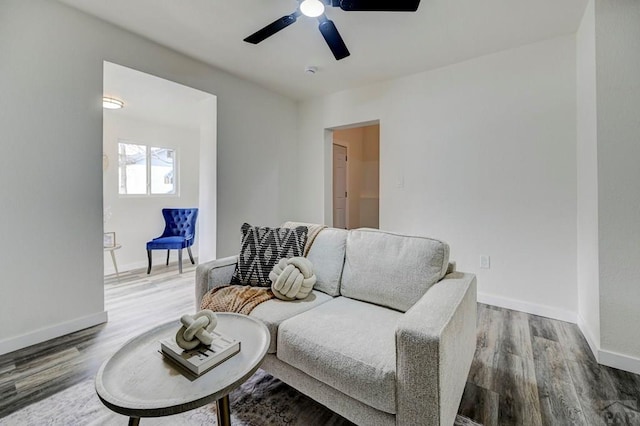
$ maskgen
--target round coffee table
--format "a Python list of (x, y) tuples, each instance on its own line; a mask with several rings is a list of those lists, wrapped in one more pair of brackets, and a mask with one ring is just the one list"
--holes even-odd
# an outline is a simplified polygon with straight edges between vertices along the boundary
[(215, 330), (241, 341), (241, 350), (237, 354), (200, 376), (192, 375), (163, 356), (160, 352), (160, 340), (174, 336), (181, 325), (179, 321), (173, 321), (159, 326), (129, 341), (101, 366), (95, 381), (96, 392), (103, 403), (113, 411), (130, 417), (128, 425), (138, 425), (141, 417), (158, 417), (176, 414), (200, 407), (217, 400), (218, 426), (230, 426), (230, 411), (228, 394), (253, 375), (266, 355), (271, 340), (267, 327), (261, 322), (248, 316), (232, 313), (217, 313), (218, 324)]

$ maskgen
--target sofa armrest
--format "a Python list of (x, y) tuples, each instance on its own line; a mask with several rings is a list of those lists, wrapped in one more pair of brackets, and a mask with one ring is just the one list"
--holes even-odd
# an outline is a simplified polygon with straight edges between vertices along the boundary
[(207, 292), (213, 288), (230, 284), (232, 276), (234, 272), (237, 261), (237, 255), (215, 260), (198, 265), (196, 269), (196, 284), (195, 288), (196, 304), (196, 309), (200, 309), (200, 305), (203, 297)]
[(396, 327), (396, 368), (397, 392), (396, 415), (397, 425), (453, 425), (459, 406), (476, 346), (476, 275), (453, 272), (432, 286), (419, 301), (404, 314)]

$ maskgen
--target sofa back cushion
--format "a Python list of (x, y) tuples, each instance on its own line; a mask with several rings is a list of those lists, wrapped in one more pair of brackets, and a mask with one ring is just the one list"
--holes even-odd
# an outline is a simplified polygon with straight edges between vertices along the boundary
[(340, 282), (344, 264), (346, 243), (348, 231), (334, 228), (325, 228), (316, 237), (308, 253), (307, 257), (312, 263), (317, 280), (314, 289), (321, 291), (332, 296), (338, 296), (340, 293)]
[(431, 285), (443, 278), (447, 271), (449, 256), (449, 247), (446, 243), (433, 239), (401, 235), (369, 229), (350, 230), (347, 239), (345, 263), (340, 291), (343, 296), (388, 307), (405, 312), (422, 297)]

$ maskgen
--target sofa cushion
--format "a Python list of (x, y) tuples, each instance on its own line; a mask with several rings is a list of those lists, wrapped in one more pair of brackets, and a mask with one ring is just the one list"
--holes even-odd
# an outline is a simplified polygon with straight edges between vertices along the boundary
[(445, 243), (437, 240), (421, 237), (406, 236), (369, 229), (359, 229), (348, 232), (345, 261), (340, 292), (344, 296), (389, 307), (405, 312), (425, 294), (429, 287), (444, 277), (448, 268), (449, 246)]
[(267, 353), (275, 353), (277, 349), (277, 335), (279, 325), (285, 320), (315, 307), (332, 299), (332, 297), (317, 291), (313, 291), (307, 298), (301, 300), (285, 301), (278, 299), (272, 299), (260, 304), (251, 311), (250, 316), (254, 317), (262, 321), (267, 327), (271, 336), (271, 342)]
[(403, 314), (393, 310), (343, 297), (338, 297), (282, 323), (278, 332), (278, 350), (276, 356), (281, 360), (353, 398), (384, 412), (395, 414), (396, 387), (395, 380), (396, 355), (395, 350), (395, 332), (396, 324)]
[(340, 293), (340, 284), (344, 262), (347, 236), (348, 232), (346, 230), (333, 228), (326, 228), (319, 233), (315, 239), (307, 256), (314, 266), (314, 270), (317, 280), (314, 288), (332, 296), (338, 296)]
[(269, 274), (280, 259), (301, 256), (307, 239), (307, 227), (302, 226), (295, 228), (276, 228), (252, 226), (245, 222), (241, 228), (242, 238), (241, 249), (235, 271), (232, 277), (231, 284), (269, 287), (271, 283)]

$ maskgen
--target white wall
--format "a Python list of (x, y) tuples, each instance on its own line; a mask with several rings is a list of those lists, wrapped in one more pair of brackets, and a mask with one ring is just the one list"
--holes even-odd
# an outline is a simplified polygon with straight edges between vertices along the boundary
[(0, 232), (11, 245), (3, 244), (0, 254), (0, 354), (5, 352), (103, 321), (102, 176), (102, 72), (104, 59), (214, 94), (218, 101), (217, 167), (218, 208), (217, 215), (217, 248), (219, 256), (235, 253), (239, 246), (239, 228), (243, 220), (275, 225), (291, 217), (294, 195), (297, 108), (295, 102), (249, 82), (208, 66), (53, 1), (41, 0), (4, 0), (0, 6), (0, 123), (3, 153), (0, 157), (0, 176), (3, 205)]
[(216, 243), (217, 227), (217, 167), (211, 167), (211, 164), (217, 164), (217, 98), (209, 97), (202, 101), (200, 109), (200, 125), (199, 198), (198, 237), (199, 261), (215, 259), (217, 251)]
[[(160, 209), (167, 207), (175, 207), (186, 208), (199, 206), (199, 162), (200, 134), (199, 129), (183, 128), (155, 123), (127, 116), (124, 110), (105, 110), (103, 119), (104, 151), (110, 159), (109, 166), (103, 175), (104, 206), (110, 208), (112, 214), (104, 226), (105, 232), (116, 232), (117, 243), (123, 245), (116, 253), (119, 270), (123, 271), (147, 266), (146, 242), (160, 235), (164, 229), (164, 221)], [(178, 194), (165, 196), (120, 196), (118, 192), (118, 141), (153, 146), (171, 148), (176, 150), (178, 162)], [(164, 265), (166, 260), (165, 251), (153, 251), (154, 265)], [(115, 273), (109, 254), (105, 253), (105, 273)], [(193, 255), (197, 257), (200, 236), (196, 235), (196, 242), (192, 248)], [(177, 250), (171, 254), (171, 261), (177, 261)], [(183, 257), (188, 261), (186, 250)]]
[(598, 221), (598, 194), (596, 78), (595, 35), (595, 20), (594, 1), (590, 0), (576, 36), (577, 67), (577, 253), (578, 313), (580, 326), (595, 352), (600, 345), (600, 301), (599, 278)]
[(640, 155), (640, 2), (632, 0), (605, 1), (599, 0), (595, 4), (596, 53), (597, 73), (597, 110), (599, 241), (601, 343), (604, 351), (635, 358), (634, 371), (640, 374), (640, 247), (640, 169), (638, 162)]
[[(300, 194), (306, 194), (297, 205), (300, 221), (323, 222), (328, 215), (326, 210), (328, 163), (326, 129), (356, 123), (380, 120), (380, 228), (440, 238), (450, 243), (452, 259), (458, 261), (459, 269), (477, 273), (479, 288), (484, 300), (574, 321), (577, 309), (576, 268), (576, 47), (574, 37), (561, 37), (472, 60), (440, 69), (306, 101), (300, 107), (300, 180)], [(491, 255), (491, 270), (479, 270), (479, 255)]]

